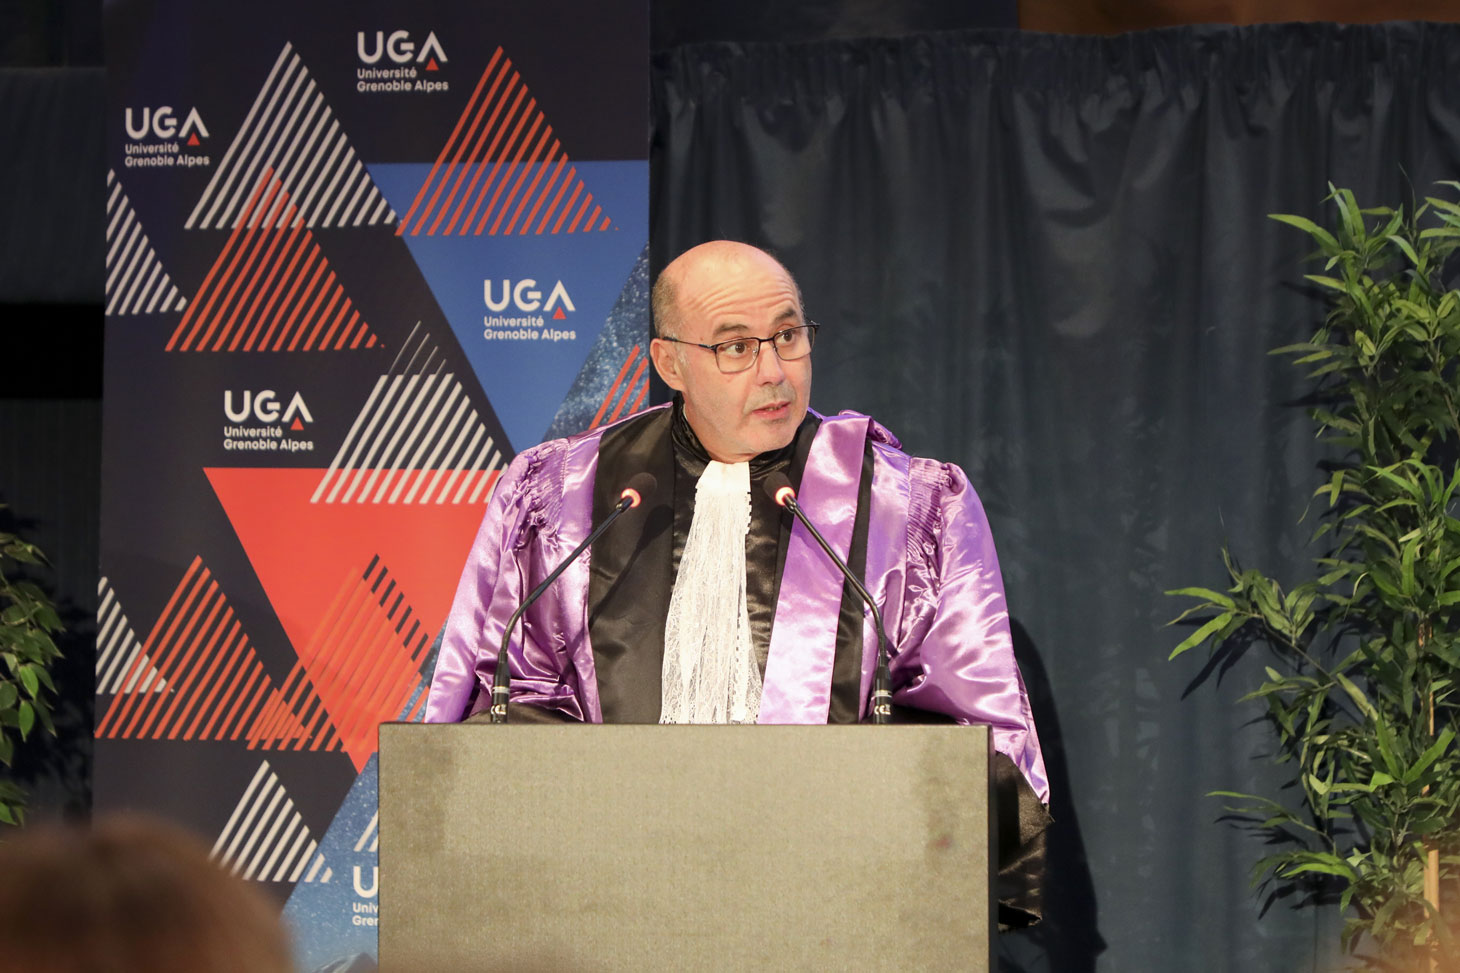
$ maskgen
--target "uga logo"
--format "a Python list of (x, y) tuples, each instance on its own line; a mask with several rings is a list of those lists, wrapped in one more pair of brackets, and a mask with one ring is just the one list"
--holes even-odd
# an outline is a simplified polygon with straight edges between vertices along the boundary
[(267, 389), (255, 393), (248, 390), (242, 391), (239, 408), (235, 409), (233, 390), (224, 391), (224, 408), (226, 417), (233, 422), (245, 422), (251, 417), (262, 423), (293, 422), (296, 429), (302, 428), (301, 421), (313, 423), (312, 416), (300, 393), (294, 393), (286, 408), (281, 409), (276, 391)]
[(511, 304), (519, 311), (532, 312), (540, 309), (545, 312), (558, 308), (557, 319), (562, 317), (562, 310), (575, 311), (575, 307), (561, 280), (557, 281), (544, 302), (536, 280), (529, 278), (514, 282), (509, 279), (502, 279), (500, 296), (494, 295), (495, 280), (484, 280), (484, 299), (486, 307), (493, 312), (501, 312)]
[(445, 63), (448, 59), (434, 32), (430, 32), (418, 49), (408, 30), (399, 30), (392, 32), (387, 36), (384, 31), (376, 30), (370, 38), (365, 31), (357, 32), (357, 53), (362, 62), (372, 65), (378, 63), (383, 56), (398, 65), (414, 62), (429, 61), (425, 70), (437, 70), (438, 63)]
[(190, 108), (180, 127), (172, 107), (164, 105), (157, 108), (143, 107), (138, 117), (130, 106), (125, 109), (125, 128), (130, 139), (139, 140), (152, 136), (159, 139), (168, 140), (178, 137), (189, 139), (190, 144), (196, 145), (198, 137), (208, 138), (209, 134), (196, 108)]

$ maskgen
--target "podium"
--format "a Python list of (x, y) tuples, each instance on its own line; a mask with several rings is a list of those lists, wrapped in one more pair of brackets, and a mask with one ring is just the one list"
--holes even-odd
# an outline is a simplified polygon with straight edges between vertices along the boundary
[(379, 957), (382, 971), (447, 970), (991, 970), (996, 910), (992, 895), (996, 849), (988, 728), (944, 725), (750, 726), (383, 724), (380, 728)]

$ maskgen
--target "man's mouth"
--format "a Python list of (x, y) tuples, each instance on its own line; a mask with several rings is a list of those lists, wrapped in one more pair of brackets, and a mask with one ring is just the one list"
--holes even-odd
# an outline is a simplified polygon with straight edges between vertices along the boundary
[(788, 401), (784, 401), (766, 405), (752, 411), (753, 416), (764, 419), (778, 419), (784, 417), (788, 412), (791, 403)]

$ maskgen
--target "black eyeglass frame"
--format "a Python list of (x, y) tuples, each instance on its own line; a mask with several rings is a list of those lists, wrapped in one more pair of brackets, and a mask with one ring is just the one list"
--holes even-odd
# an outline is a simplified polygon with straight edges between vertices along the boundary
[[(774, 353), (780, 361), (798, 361), (810, 356), (820, 324), (809, 321), (803, 324), (781, 329), (764, 339), (748, 335), (728, 339), (712, 344), (697, 343), (666, 336), (659, 339), (708, 350), (714, 353), (716, 363), (722, 374), (736, 374), (753, 368), (758, 361), (761, 345), (771, 342)], [(744, 367), (727, 372), (720, 363), (719, 347), (745, 342), (756, 342), (755, 350)], [(806, 354), (790, 359), (785, 358), (774, 343), (777, 338), (786, 333), (805, 328), (808, 339), (808, 346)]]

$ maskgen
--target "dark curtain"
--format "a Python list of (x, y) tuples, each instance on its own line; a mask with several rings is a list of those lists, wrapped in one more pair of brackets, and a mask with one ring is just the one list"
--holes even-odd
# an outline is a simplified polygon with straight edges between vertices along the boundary
[(1307, 238), (1265, 216), (1285, 211), (1328, 220), (1327, 184), (1352, 188), (1366, 204), (1407, 202), (1460, 175), (1460, 27), (1395, 23), (1378, 27), (1182, 28), (1101, 39), (979, 31), (882, 40), (676, 47), (655, 59), (652, 252), (655, 265), (705, 238), (734, 237), (772, 249), (799, 276), (810, 316), (823, 324), (812, 404), (826, 412), (850, 407), (879, 417), (914, 452), (959, 461), (976, 483), (994, 526), (1024, 667), (1055, 789), (1045, 924), (1000, 942), (1004, 970), (1292, 970), (1330, 968), (1337, 947), (1334, 909), (1296, 909), (1297, 895), (1249, 890), (1249, 865), (1269, 849), (1226, 819), (1214, 788), (1278, 794), (1285, 773), (1269, 759), (1271, 736), (1257, 709), (1236, 699), (1262, 679), (1257, 651), (1230, 670), (1204, 664), (1203, 652), (1165, 661), (1184, 631), (1164, 625), (1185, 606), (1161, 592), (1187, 584), (1223, 585), (1222, 541), (1246, 563), (1295, 579), (1306, 566), (1312, 519), (1300, 524), (1323, 459), (1302, 406), (1302, 372), (1266, 350), (1308, 335), (1324, 308), (1304, 281)]

